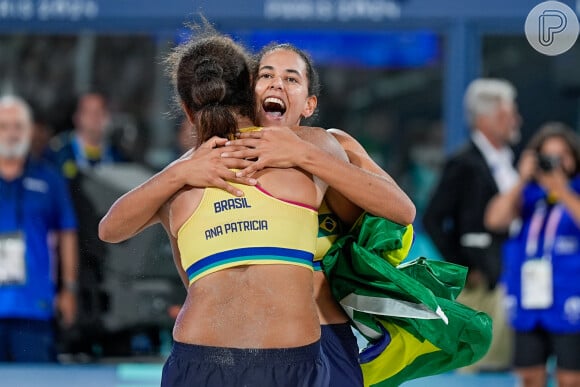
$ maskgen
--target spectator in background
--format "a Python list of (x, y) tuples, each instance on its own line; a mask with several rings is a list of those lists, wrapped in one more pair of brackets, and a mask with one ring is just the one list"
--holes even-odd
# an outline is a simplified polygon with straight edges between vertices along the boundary
[(53, 324), (56, 284), (53, 275), (51, 233), (55, 232), (59, 240), (61, 266), (61, 287), (56, 302), (63, 325), (68, 328), (76, 319), (77, 263), (78, 265), (76, 223), (65, 180), (45, 161), (28, 157), (33, 131), (32, 115), (29, 107), (22, 99), (11, 96), (0, 97), (0, 344), (0, 361), (37, 362), (50, 362), (56, 360)]
[(465, 109), (471, 130), (471, 141), (447, 160), (439, 182), (428, 204), (422, 221), (426, 231), (444, 258), (448, 261), (466, 266), (469, 270), (465, 288), (458, 298), (459, 302), (490, 315), (493, 320), (493, 340), (487, 355), (466, 371), (489, 371), (505, 369), (510, 366), (511, 354), (511, 333), (505, 319), (502, 289), (497, 286), (501, 270), (501, 247), (508, 234), (491, 232), (484, 227), (484, 213), (489, 200), (499, 192), (505, 192), (514, 186), (517, 180), (517, 172), (513, 166), (513, 154), (509, 145), (519, 140), (520, 121), (515, 100), (517, 92), (509, 82), (497, 79), (477, 79), (472, 82), (467, 89), (464, 99)]
[(61, 168), (63, 173), (67, 178), (72, 179), (76, 176), (79, 170), (87, 169), (100, 164), (126, 161), (121, 153), (108, 143), (108, 130), (110, 122), (110, 114), (107, 101), (104, 95), (92, 92), (80, 96), (73, 119), (75, 127), (72, 131), (62, 133), (51, 141), (50, 148), (52, 160)]
[(30, 147), (30, 156), (37, 159), (46, 158), (48, 150), (48, 145), (54, 133), (53, 127), (51, 125), (45, 118), (39, 117), (35, 109), (35, 114), (33, 126), (33, 133), (31, 142)]
[(485, 225), (498, 232), (505, 232), (516, 219), (521, 220), (521, 227), (506, 245), (505, 256), (505, 275), (510, 321), (515, 330), (515, 350), (514, 365), (523, 382), (523, 387), (547, 386), (546, 362), (549, 356), (555, 355), (557, 359), (557, 385), (561, 387), (580, 386), (580, 251), (580, 143), (578, 137), (571, 129), (560, 123), (548, 123), (531, 139), (519, 162), (519, 181), (512, 189), (495, 196), (490, 203), (486, 212)]
[(99, 292), (99, 285), (103, 279), (103, 259), (106, 254), (106, 247), (98, 237), (98, 223), (102, 215), (96, 210), (89, 193), (83, 187), (83, 182), (92, 168), (99, 165), (124, 161), (123, 155), (108, 143), (108, 131), (110, 120), (110, 114), (107, 101), (103, 94), (91, 92), (80, 96), (73, 118), (75, 128), (71, 131), (63, 132), (51, 140), (46, 158), (55, 164), (68, 180), (72, 199), (79, 223), (79, 250), (80, 254), (79, 279), (79, 314), (78, 325), (73, 329), (63, 333), (64, 352), (92, 354), (92, 344), (98, 340), (99, 330), (102, 326), (99, 322), (104, 308)]

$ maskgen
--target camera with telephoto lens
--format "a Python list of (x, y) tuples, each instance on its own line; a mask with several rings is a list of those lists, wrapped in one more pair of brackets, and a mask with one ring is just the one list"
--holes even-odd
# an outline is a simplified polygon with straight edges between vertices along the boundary
[(559, 167), (561, 162), (559, 156), (538, 154), (537, 156), (538, 162), (538, 166), (542, 171), (547, 172), (553, 171), (555, 169)]

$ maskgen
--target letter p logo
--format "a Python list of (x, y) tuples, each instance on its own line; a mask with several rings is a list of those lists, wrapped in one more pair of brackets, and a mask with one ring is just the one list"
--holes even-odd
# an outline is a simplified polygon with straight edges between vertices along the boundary
[(554, 43), (555, 35), (565, 30), (567, 23), (567, 19), (566, 15), (562, 12), (558, 10), (545, 10), (539, 17), (539, 42), (544, 46), (548, 46)]
[(552, 56), (560, 54), (570, 49), (576, 41), (580, 28), (577, 16), (573, 10), (565, 4), (557, 1), (547, 1), (536, 5), (528, 15), (525, 24), (525, 32), (527, 40), (534, 49), (543, 54)]

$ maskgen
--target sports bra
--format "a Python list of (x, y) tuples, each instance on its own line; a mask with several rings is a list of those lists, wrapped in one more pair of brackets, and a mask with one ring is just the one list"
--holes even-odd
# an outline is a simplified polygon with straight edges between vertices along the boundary
[(337, 238), (343, 234), (343, 224), (339, 217), (330, 210), (324, 199), (318, 210), (318, 234), (316, 242), (316, 250), (314, 256), (313, 267), (315, 271), (322, 271), (321, 263), (323, 258)]
[(229, 268), (244, 265), (273, 264), (285, 264), (301, 266), (312, 270), (312, 262), (316, 244), (316, 234), (318, 226), (316, 210), (303, 204), (282, 200), (274, 197), (259, 186), (248, 186), (235, 183), (230, 183), (245, 192), (244, 197), (235, 197), (225, 191), (215, 188), (206, 188), (199, 205), (193, 213), (179, 229), (177, 235), (177, 242), (181, 256), (181, 263), (188, 276), (190, 285), (197, 280), (212, 273)]

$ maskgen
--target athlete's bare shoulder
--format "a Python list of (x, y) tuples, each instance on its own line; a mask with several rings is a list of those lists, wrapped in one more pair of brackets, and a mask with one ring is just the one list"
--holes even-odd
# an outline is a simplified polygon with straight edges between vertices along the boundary
[(331, 133), (339, 142), (344, 149), (348, 152), (355, 152), (359, 154), (367, 154), (367, 153), (363, 146), (351, 135), (345, 131), (340, 129), (334, 128), (328, 128), (327, 132)]
[(296, 134), (301, 138), (317, 146), (321, 149), (341, 159), (348, 161), (348, 158), (344, 150), (341, 145), (335, 137), (325, 129), (320, 127), (314, 127), (300, 126), (295, 129)]

